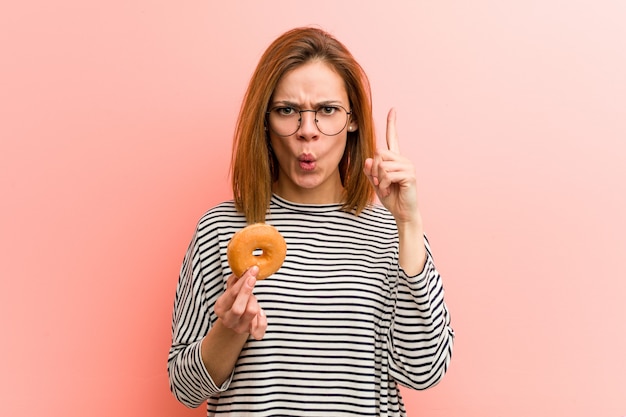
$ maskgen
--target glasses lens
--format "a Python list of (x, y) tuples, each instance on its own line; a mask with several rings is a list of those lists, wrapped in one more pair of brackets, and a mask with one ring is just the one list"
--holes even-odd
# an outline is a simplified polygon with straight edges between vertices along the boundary
[(319, 131), (328, 136), (333, 136), (339, 134), (346, 127), (348, 120), (348, 116), (346, 111), (342, 107), (336, 106), (325, 106), (317, 110), (316, 115), (316, 123)]
[(268, 113), (268, 119), (270, 127), (274, 132), (280, 136), (289, 136), (293, 134), (298, 130), (300, 122), (300, 113), (292, 107), (273, 107)]
[[(290, 136), (298, 131), (301, 122), (302, 113), (313, 111), (307, 110), (300, 111), (290, 107), (273, 107), (268, 113), (268, 120), (270, 128), (279, 136)], [(325, 106), (318, 109), (314, 112), (316, 125), (319, 131), (327, 136), (333, 136), (342, 132), (345, 128), (348, 122), (349, 113), (343, 107), (339, 106)]]

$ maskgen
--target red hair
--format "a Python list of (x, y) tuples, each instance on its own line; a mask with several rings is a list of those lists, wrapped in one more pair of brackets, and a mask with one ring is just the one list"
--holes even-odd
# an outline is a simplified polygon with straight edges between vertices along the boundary
[(348, 133), (346, 148), (338, 167), (344, 190), (343, 210), (359, 213), (374, 200), (374, 191), (363, 172), (364, 161), (375, 153), (375, 132), (372, 114), (371, 93), (368, 79), (364, 71), (345, 46), (327, 32), (316, 28), (303, 27), (290, 30), (279, 37), (269, 46), (261, 58), (252, 76), (241, 106), (234, 137), (231, 165), (233, 196), (237, 209), (245, 215), (248, 223), (263, 222), (269, 207), (273, 184), (278, 174), (278, 162), (270, 151), (269, 140), (265, 127), (266, 112), (277, 84), (284, 74), (310, 61), (319, 60), (331, 66), (344, 80), (352, 112), (351, 118), (358, 123), (358, 130)]

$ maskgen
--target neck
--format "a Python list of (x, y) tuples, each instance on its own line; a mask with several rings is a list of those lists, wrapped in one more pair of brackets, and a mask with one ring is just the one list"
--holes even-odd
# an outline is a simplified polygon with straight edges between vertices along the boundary
[(312, 189), (293, 187), (288, 187), (278, 181), (273, 184), (272, 191), (280, 197), (292, 202), (302, 204), (337, 204), (341, 203), (345, 200), (344, 193), (344, 188), (340, 184), (327, 187), (317, 187)]

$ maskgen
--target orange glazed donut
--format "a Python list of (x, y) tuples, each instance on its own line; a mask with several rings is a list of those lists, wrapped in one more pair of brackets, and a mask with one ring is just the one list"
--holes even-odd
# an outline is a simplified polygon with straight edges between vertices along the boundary
[[(286, 244), (283, 237), (276, 228), (268, 224), (262, 223), (255, 223), (244, 228), (235, 233), (229, 242), (227, 248), (227, 260), (233, 272), (237, 277), (241, 277), (247, 269), (254, 265), (259, 266), (259, 271), (257, 276), (257, 280), (262, 280), (273, 274), (281, 267), (286, 255)], [(262, 252), (256, 256), (253, 252), (258, 250)]]

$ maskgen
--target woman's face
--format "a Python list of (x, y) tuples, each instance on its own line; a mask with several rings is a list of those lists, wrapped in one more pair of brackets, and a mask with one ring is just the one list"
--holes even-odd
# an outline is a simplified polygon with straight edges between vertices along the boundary
[[(348, 128), (356, 129), (356, 123), (349, 120), (344, 129), (338, 134), (331, 136), (321, 133), (315, 122), (315, 112), (302, 112), (300, 125), (294, 133), (288, 136), (279, 136), (273, 127), (272, 120), (278, 120), (270, 115), (268, 131), (272, 147), (278, 162), (278, 178), (272, 190), (285, 199), (295, 202), (313, 204), (337, 203), (342, 201), (342, 187), (338, 166), (345, 150)], [(343, 79), (328, 65), (321, 61), (311, 61), (283, 75), (276, 87), (268, 109), (279, 108), (280, 117), (291, 114), (296, 120), (300, 110), (320, 110), (320, 119), (333, 112), (335, 107), (340, 106), (349, 112), (350, 106)], [(343, 114), (341, 109), (337, 109), (339, 114)]]

